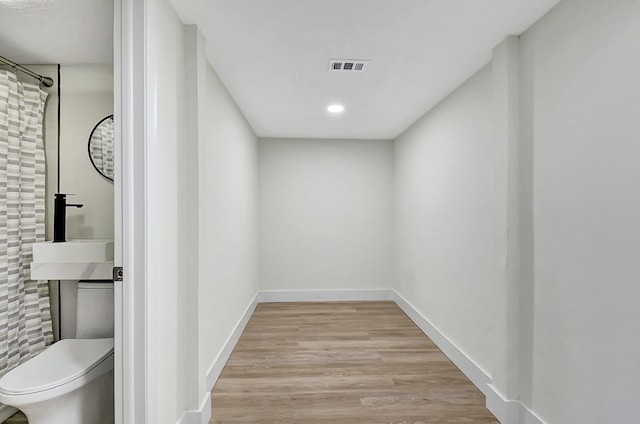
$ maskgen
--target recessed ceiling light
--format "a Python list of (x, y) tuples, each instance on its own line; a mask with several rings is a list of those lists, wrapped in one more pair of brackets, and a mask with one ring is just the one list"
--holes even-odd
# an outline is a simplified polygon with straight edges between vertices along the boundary
[(335, 104), (328, 106), (327, 110), (332, 113), (339, 113), (344, 111), (344, 106), (338, 104)]

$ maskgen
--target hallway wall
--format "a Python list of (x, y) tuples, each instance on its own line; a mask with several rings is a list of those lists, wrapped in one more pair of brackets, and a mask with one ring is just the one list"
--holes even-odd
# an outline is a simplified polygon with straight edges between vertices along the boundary
[(200, 218), (199, 222), (200, 256), (199, 324), (200, 330), (201, 374), (207, 374), (220, 353), (239, 320), (258, 290), (257, 255), (258, 248), (257, 219), (257, 137), (211, 66), (206, 62), (203, 77), (206, 86), (200, 88), (203, 99), (200, 124), (199, 149)]
[(199, 422), (210, 415), (208, 377), (257, 290), (257, 137), (207, 60), (205, 48), (206, 42), (196, 26), (185, 25), (167, 0), (161, 0), (149, 7), (148, 62), (153, 71), (149, 78), (147, 158), (147, 278), (146, 285), (149, 329), (147, 337), (148, 363), (149, 421), (158, 423)]
[(498, 254), (495, 239), (504, 226), (504, 222), (496, 222), (495, 205), (498, 200), (494, 155), (499, 146), (492, 134), (492, 67), (486, 66), (395, 140), (395, 182), (394, 186), (395, 206), (396, 289), (456, 345), (490, 375), (495, 356), (496, 325), (495, 300), (498, 288), (498, 280), (494, 262)]
[(363, 140), (260, 139), (259, 144), (259, 180), (260, 284), (261, 290), (317, 290), (389, 288), (392, 284), (393, 249), (392, 244), (392, 145), (390, 141)]
[(181, 376), (188, 371), (190, 364), (180, 361), (181, 349), (189, 348), (179, 343), (181, 331), (180, 318), (184, 312), (177, 300), (181, 292), (189, 282), (181, 278), (184, 270), (179, 260), (181, 248), (179, 233), (182, 225), (178, 211), (181, 190), (184, 189), (178, 170), (178, 153), (182, 147), (180, 141), (188, 129), (187, 110), (185, 59), (185, 40), (184, 27), (167, 0), (149, 3), (148, 10), (150, 24), (147, 28), (147, 55), (148, 67), (153, 70), (147, 78), (148, 89), (146, 103), (149, 111), (146, 123), (147, 130), (145, 171), (147, 175), (146, 241), (147, 281), (136, 281), (136, 284), (146, 284), (146, 304), (149, 327), (147, 335), (147, 364), (148, 422), (175, 423), (187, 405), (182, 392)]
[(635, 186), (640, 179), (639, 113), (640, 109), (640, 56), (631, 53), (640, 48), (640, 3), (636, 1), (565, 0), (521, 36), (494, 51), (493, 69), (480, 71), (395, 141), (397, 289), (478, 365), (494, 377), (494, 391), (514, 402), (503, 402), (504, 423), (539, 422), (570, 424), (629, 423), (637, 421), (635, 386), (640, 378), (640, 340), (629, 335), (640, 333), (640, 313), (634, 302), (640, 297), (640, 272), (635, 264), (640, 246), (640, 193)]
[(640, 249), (640, 165), (640, 82), (640, 2), (625, 0), (568, 0), (561, 3), (521, 37), (522, 63), (523, 136), (532, 153), (533, 292), (530, 300), (534, 311), (532, 327), (531, 389), (522, 392), (524, 402), (551, 424), (637, 423), (638, 385), (640, 375), (640, 316), (640, 269), (637, 262)]

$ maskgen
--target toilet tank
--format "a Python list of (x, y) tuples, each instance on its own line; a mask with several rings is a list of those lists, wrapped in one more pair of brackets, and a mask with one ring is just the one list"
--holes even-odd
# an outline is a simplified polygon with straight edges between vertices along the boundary
[(79, 281), (77, 287), (76, 333), (76, 338), (81, 339), (104, 338), (112, 338), (114, 335), (114, 299), (113, 282), (108, 281), (102, 282), (87, 282)]

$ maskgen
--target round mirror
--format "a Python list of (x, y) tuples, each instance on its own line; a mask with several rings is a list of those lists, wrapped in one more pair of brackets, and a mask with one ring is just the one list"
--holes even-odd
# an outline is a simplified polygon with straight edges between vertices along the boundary
[(89, 138), (88, 149), (90, 160), (97, 171), (108, 180), (113, 181), (114, 153), (114, 124), (113, 115), (110, 115), (100, 121), (93, 129)]

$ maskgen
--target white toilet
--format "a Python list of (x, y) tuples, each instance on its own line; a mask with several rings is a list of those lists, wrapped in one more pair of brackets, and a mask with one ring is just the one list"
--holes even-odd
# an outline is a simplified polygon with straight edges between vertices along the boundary
[(114, 424), (113, 361), (113, 282), (78, 282), (76, 339), (67, 339), (57, 342), (35, 357), (15, 368), (0, 379), (0, 403), (20, 409), (27, 417), (30, 424)]

